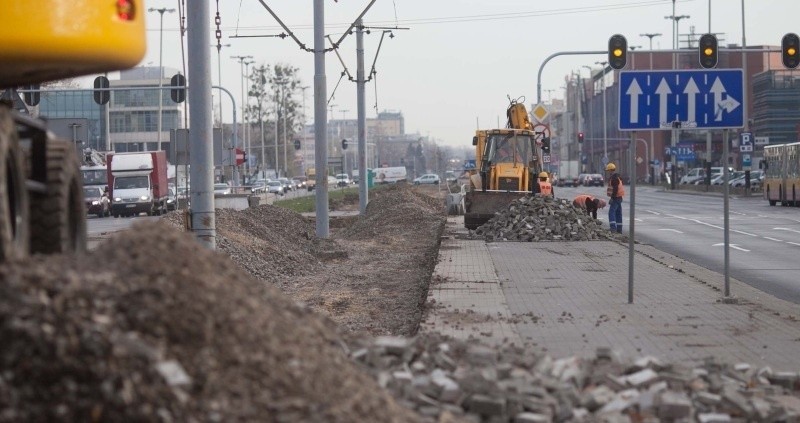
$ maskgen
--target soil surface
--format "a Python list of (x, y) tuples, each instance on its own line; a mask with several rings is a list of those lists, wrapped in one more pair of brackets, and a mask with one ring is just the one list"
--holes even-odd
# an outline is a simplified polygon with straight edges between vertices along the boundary
[[(366, 216), (331, 221), (332, 237), (316, 240), (314, 222), (293, 212), (267, 204), (242, 211), (217, 210), (217, 252), (208, 251), (181, 229), (182, 215), (174, 211), (157, 224), (140, 224), (114, 236), (86, 255), (35, 257), (0, 266), (0, 422), (61, 420), (65, 421), (419, 421), (418, 415), (399, 405), (374, 379), (349, 359), (350, 345), (368, 335), (412, 335), (417, 331), (445, 220), (444, 203), (437, 189), (398, 186), (372, 191)], [(352, 200), (342, 204), (352, 208)]]

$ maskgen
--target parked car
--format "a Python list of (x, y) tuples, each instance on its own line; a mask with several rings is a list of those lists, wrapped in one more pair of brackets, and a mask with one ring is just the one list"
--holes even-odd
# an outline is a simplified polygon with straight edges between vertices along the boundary
[(432, 184), (437, 185), (440, 183), (440, 179), (438, 175), (434, 174), (424, 174), (413, 180), (414, 185), (427, 184)]
[(604, 186), (604, 179), (603, 175), (599, 174), (586, 174), (582, 182), (582, 185), (587, 186)]
[(457, 182), (457, 176), (455, 172), (453, 171), (446, 171), (445, 174), (445, 179), (447, 183), (453, 183)]
[(216, 183), (218, 184), (214, 184), (214, 193), (217, 194), (231, 194), (232, 192), (231, 187), (226, 183)]
[[(742, 175), (735, 179), (730, 181), (730, 185), (733, 187), (745, 187), (745, 178), (743, 170)], [(758, 180), (760, 182), (763, 176), (763, 172), (759, 170), (751, 171), (750, 176), (751, 188), (753, 187), (753, 183)]]
[(578, 178), (574, 176), (566, 176), (568, 177), (563, 177), (558, 179), (557, 186), (562, 187), (566, 186), (567, 187), (571, 187), (578, 186)]
[(276, 180), (271, 180), (266, 183), (267, 185), (267, 190), (269, 193), (273, 193), (277, 195), (283, 196), (285, 192), (284, 186), (283, 185), (280, 181)]
[(698, 180), (702, 180), (705, 176), (705, 168), (691, 168), (688, 173), (683, 176), (679, 179), (679, 184), (685, 185), (688, 184), (692, 184), (698, 181)]
[(88, 214), (93, 214), (100, 218), (110, 216), (111, 212), (110, 201), (104, 188), (97, 186), (88, 186), (83, 188), (86, 207)]

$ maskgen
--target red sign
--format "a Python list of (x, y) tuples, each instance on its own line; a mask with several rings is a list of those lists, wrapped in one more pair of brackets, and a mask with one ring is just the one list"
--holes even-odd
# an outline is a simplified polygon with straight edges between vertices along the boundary
[(236, 165), (242, 165), (245, 161), (245, 152), (242, 150), (237, 148), (236, 151)]

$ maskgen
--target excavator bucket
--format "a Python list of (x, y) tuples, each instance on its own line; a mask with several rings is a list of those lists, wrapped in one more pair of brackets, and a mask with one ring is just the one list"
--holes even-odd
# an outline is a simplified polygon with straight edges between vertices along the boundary
[(529, 193), (520, 191), (476, 191), (467, 192), (465, 196), (465, 209), (464, 220), (466, 228), (473, 230), (484, 224), (494, 216), (496, 212), (503, 210), (513, 201), (530, 194)]

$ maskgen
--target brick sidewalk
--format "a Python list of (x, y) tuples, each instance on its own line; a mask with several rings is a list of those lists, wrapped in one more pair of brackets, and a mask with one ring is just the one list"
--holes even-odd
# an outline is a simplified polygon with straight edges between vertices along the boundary
[(739, 300), (738, 304), (721, 303), (723, 276), (647, 246), (638, 246), (635, 261), (634, 304), (627, 304), (628, 276), (628, 247), (611, 241), (518, 243), (510, 242), (486, 243), (480, 240), (459, 239), (456, 234), (463, 233), (460, 218), (449, 218), (448, 223), (449, 238), (443, 239), (429, 297), (437, 305), (426, 315), (421, 331), (436, 331), (462, 339), (474, 337), (490, 343), (521, 342), (540, 348), (555, 357), (575, 355), (593, 355), (598, 347), (610, 347), (627, 357), (652, 355), (667, 361), (698, 362), (711, 355), (727, 362), (745, 362), (759, 366), (770, 365), (775, 370), (797, 371), (800, 366), (800, 306), (775, 298), (731, 278), (731, 294)]

